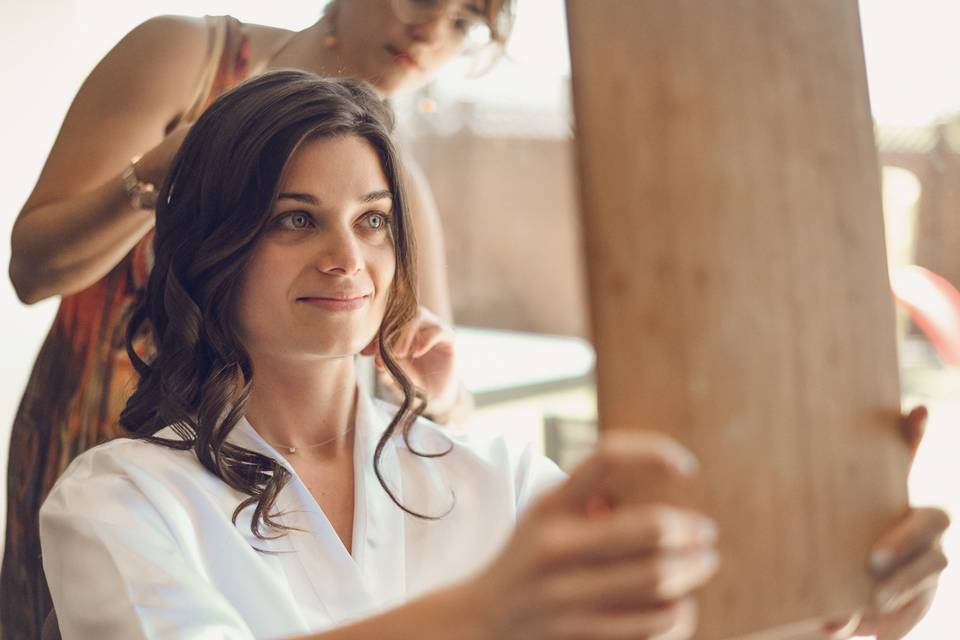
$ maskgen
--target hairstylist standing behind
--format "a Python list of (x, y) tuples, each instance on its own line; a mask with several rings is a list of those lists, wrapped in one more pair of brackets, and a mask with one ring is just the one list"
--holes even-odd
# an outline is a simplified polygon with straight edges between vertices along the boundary
[[(126, 35), (93, 70), (76, 95), (36, 185), (13, 228), (10, 276), (20, 299), (29, 304), (56, 295), (62, 296), (60, 308), (35, 364), (13, 426), (8, 471), (7, 530), (0, 584), (0, 636), (6, 638), (38, 637), (50, 603), (42, 573), (37, 525), (38, 508), (61, 472), (76, 455), (121, 433), (117, 418), (133, 388), (133, 370), (124, 348), (124, 327), (145, 286), (151, 267), (155, 196), (190, 125), (218, 95), (243, 80), (274, 68), (296, 68), (327, 76), (348, 76), (368, 80), (384, 98), (423, 85), (449, 59), (468, 48), (503, 43), (510, 25), (512, 0), (331, 0), (317, 24), (298, 32), (240, 22), (228, 16), (199, 18), (160, 17), (149, 20)], [(418, 286), (423, 304), (448, 321), (450, 314), (439, 219), (424, 179), (415, 169), (404, 174), (421, 262)], [(465, 398), (428, 399), (427, 413), (442, 422)]]

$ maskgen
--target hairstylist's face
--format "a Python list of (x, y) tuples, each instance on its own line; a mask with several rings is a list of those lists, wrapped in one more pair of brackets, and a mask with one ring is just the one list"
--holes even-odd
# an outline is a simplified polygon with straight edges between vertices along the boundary
[(350, 356), (357, 353), (372, 340), (382, 321), (395, 268), (395, 252), (391, 228), (392, 200), (387, 181), (375, 150), (364, 140), (354, 136), (315, 140), (302, 146), (291, 159), (280, 189), (280, 195), (244, 273), (238, 308), (240, 328), (244, 345), (256, 363), (257, 357), (306, 359)]
[(484, 19), (485, 0), (335, 0), (332, 16), (338, 39), (338, 52), (346, 65), (352, 67), (352, 73), (372, 83), (383, 94), (388, 96), (400, 91), (415, 89), (430, 80), (442, 65), (464, 48), (468, 39), (487, 28)]

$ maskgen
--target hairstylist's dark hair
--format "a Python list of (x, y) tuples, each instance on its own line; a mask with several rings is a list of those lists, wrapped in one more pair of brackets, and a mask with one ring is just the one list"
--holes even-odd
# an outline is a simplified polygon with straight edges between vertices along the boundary
[(514, 0), (485, 0), (483, 13), (485, 22), (490, 31), (491, 40), (489, 45), (473, 53), (473, 62), (470, 74), (476, 78), (491, 70), (506, 54), (506, 46), (514, 25), (515, 15)]
[(505, 46), (512, 30), (515, 16), (515, 0), (486, 0), (484, 8), (484, 16), (491, 33), (492, 41), (497, 44), (501, 48)]
[[(303, 143), (317, 139), (351, 135), (364, 139), (377, 153), (393, 197), (392, 235), (397, 266), (378, 336), (385, 365), (404, 393), (402, 404), (377, 445), (374, 465), (382, 486), (398, 506), (408, 512), (384, 481), (379, 466), (382, 449), (398, 428), (406, 438), (424, 402), (395, 361), (389, 348), (396, 334), (416, 313), (414, 248), (401, 181), (398, 155), (391, 138), (393, 114), (365, 83), (352, 80), (327, 80), (302, 71), (282, 70), (259, 75), (219, 97), (196, 122), (182, 144), (159, 195), (155, 241), (155, 259), (143, 303), (134, 312), (127, 330), (127, 351), (139, 374), (139, 384), (120, 417), (121, 425), (137, 437), (180, 450), (192, 449), (204, 466), (231, 487), (250, 496), (234, 512), (234, 523), (243, 509), (255, 504), (251, 527), (254, 535), (264, 540), (263, 525), (284, 530), (271, 512), (274, 502), (290, 474), (274, 459), (226, 442), (226, 438), (244, 414), (254, 370), (234, 323), (241, 275), (274, 206), (288, 160)], [(141, 337), (151, 338), (156, 352), (147, 363), (135, 352)], [(156, 432), (171, 425), (178, 438), (157, 438)]]
[[(482, 11), (483, 19), (490, 31), (492, 43), (502, 49), (506, 44), (512, 31), (515, 19), (515, 0), (482, 0), (483, 7)], [(329, 0), (323, 9), (321, 19), (329, 19), (338, 4), (346, 0)]]

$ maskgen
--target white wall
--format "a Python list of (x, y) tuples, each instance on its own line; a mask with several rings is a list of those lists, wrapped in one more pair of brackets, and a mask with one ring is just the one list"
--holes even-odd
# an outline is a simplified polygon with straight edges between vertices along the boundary
[[(80, 82), (83, 73), (74, 54), (77, 48), (74, 3), (70, 0), (45, 0), (41, 2), (6, 2), (0, 6), (0, 73), (3, 98), (0, 102), (0, 138), (3, 142), (0, 164), (0, 264), (4, 267), (0, 278), (0, 417), (0, 462), (5, 470), (10, 426), (33, 360), (56, 308), (56, 301), (47, 301), (29, 308), (20, 304), (6, 275), (10, 249), (9, 239), (13, 221), (34, 183), (68, 104)], [(0, 475), (0, 504), (6, 504), (6, 472)], [(5, 519), (5, 506), (0, 511), (0, 531)], [(31, 64), (16, 64), (28, 56)]]

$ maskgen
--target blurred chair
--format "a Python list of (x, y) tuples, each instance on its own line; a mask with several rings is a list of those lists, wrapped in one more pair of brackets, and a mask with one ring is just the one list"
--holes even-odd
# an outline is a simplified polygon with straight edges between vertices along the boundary
[(891, 286), (895, 299), (908, 313), (911, 319), (928, 339), (944, 363), (955, 367), (960, 366), (960, 292), (946, 279), (922, 267), (915, 265), (905, 265), (891, 269)]
[(596, 443), (598, 430), (597, 421), (593, 419), (575, 418), (553, 415), (544, 416), (544, 444), (545, 454), (555, 462), (563, 469), (568, 472), (593, 449)]

